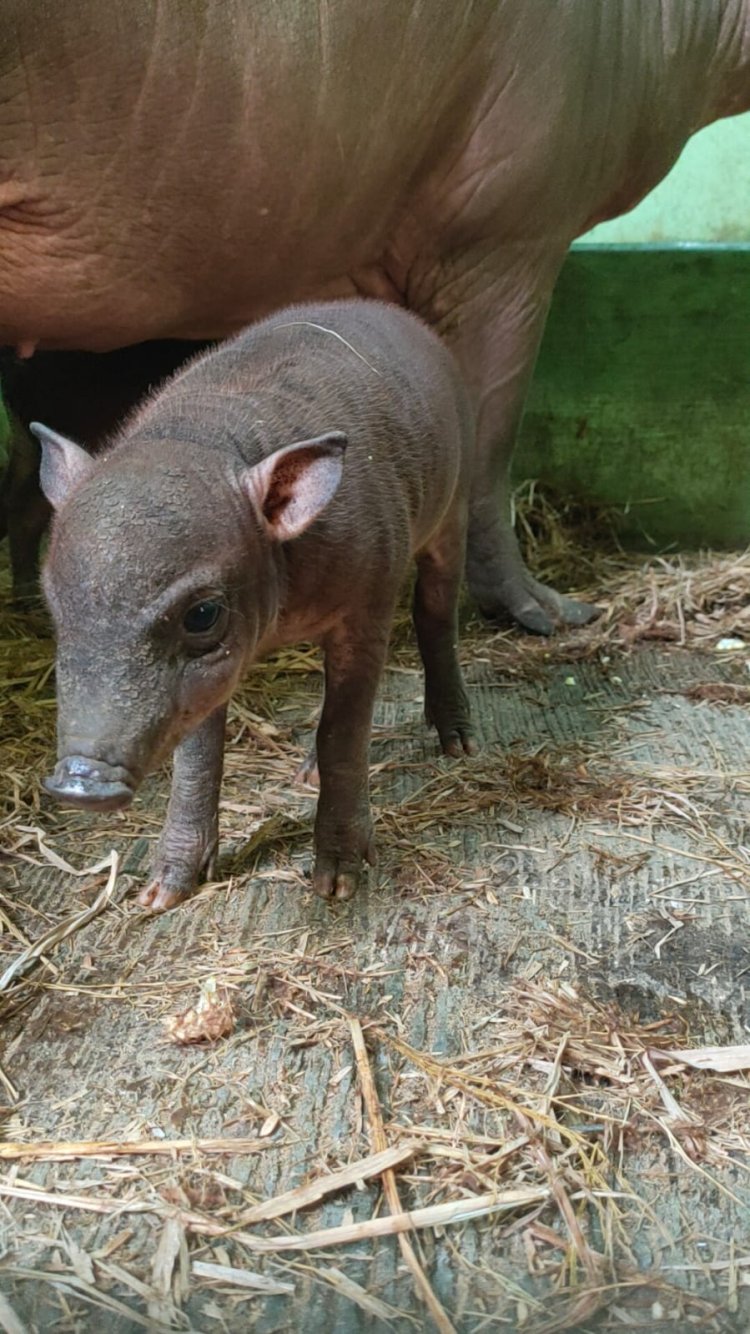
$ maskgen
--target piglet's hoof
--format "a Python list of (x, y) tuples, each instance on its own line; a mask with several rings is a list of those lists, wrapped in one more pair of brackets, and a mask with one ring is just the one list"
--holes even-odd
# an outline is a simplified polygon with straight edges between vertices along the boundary
[(140, 906), (154, 913), (166, 911), (176, 906), (189, 896), (190, 891), (181, 889), (164, 884), (158, 880), (154, 880), (150, 884), (143, 888), (137, 896), (136, 901)]
[(425, 701), (425, 723), (437, 729), (442, 751), (447, 757), (460, 758), (464, 755), (471, 756), (478, 754), (479, 748), (469, 718), (468, 702), (464, 694), (455, 707), (439, 698)]
[(374, 866), (376, 861), (376, 852), (374, 840), (370, 833), (361, 858), (352, 859), (351, 854), (339, 856), (322, 852), (317, 855), (313, 872), (313, 889), (322, 899), (350, 900), (354, 895), (359, 885), (362, 857), (369, 865)]
[(319, 788), (320, 784), (320, 778), (317, 760), (317, 754), (315, 746), (313, 746), (295, 773), (293, 781), (295, 785), (305, 785)]
[(460, 758), (464, 755), (469, 756), (476, 756), (479, 751), (478, 744), (470, 727), (465, 727), (441, 735), (441, 745), (444, 754), (454, 758)]
[(157, 849), (152, 866), (152, 878), (149, 884), (140, 891), (136, 900), (139, 905), (153, 913), (166, 911), (173, 908), (191, 896), (195, 889), (207, 878), (212, 878), (215, 867), (217, 843), (217, 835), (214, 828), (197, 830), (191, 849), (176, 856), (167, 839)]

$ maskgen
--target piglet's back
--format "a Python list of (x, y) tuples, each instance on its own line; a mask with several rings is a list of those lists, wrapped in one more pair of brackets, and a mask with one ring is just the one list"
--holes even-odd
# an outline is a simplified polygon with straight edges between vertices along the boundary
[(233, 450), (250, 464), (292, 440), (315, 436), (325, 430), (338, 429), (348, 433), (350, 450), (366, 449), (386, 465), (398, 438), (416, 470), (437, 464), (442, 454), (469, 454), (473, 431), (470, 404), (456, 364), (443, 342), (416, 317), (396, 305), (364, 300), (344, 300), (287, 307), (192, 361), (127, 421), (120, 440), (134, 436), (192, 440), (208, 449)]

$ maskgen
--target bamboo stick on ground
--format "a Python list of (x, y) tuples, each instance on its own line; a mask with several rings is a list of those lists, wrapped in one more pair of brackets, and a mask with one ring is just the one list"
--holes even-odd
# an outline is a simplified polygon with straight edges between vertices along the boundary
[(151, 1213), (161, 1217), (175, 1216), (185, 1227), (199, 1235), (219, 1237), (233, 1236), (236, 1241), (255, 1253), (272, 1254), (279, 1251), (316, 1250), (419, 1229), (443, 1226), (547, 1201), (550, 1197), (550, 1187), (525, 1187), (470, 1196), (406, 1212), (300, 1235), (282, 1235), (272, 1238), (260, 1238), (198, 1213), (173, 1207), (150, 1200), (121, 1200), (101, 1199), (37, 1190), (27, 1185), (21, 1186), (0, 1180), (0, 1197), (17, 1198), (64, 1208), (106, 1214)]
[[(359, 1019), (352, 1016), (349, 1021), (362, 1092), (370, 1124), (370, 1135), (372, 1146), (376, 1151), (383, 1151), (388, 1147), (382, 1114)], [(427, 1307), (441, 1334), (455, 1334), (455, 1329), (434, 1292), (423, 1270), (414, 1248), (406, 1235), (399, 1233), (399, 1243), (404, 1260), (412, 1274), (419, 1295)], [(383, 1171), (382, 1176), (385, 1196), (392, 1215), (402, 1214), (402, 1208), (394, 1170), (391, 1166)]]
[(303, 1235), (284, 1235), (272, 1238), (261, 1238), (223, 1226), (200, 1216), (180, 1214), (192, 1230), (210, 1235), (233, 1235), (236, 1240), (253, 1251), (271, 1254), (278, 1251), (297, 1250), (316, 1250), (353, 1243), (376, 1237), (396, 1235), (418, 1229), (442, 1226), (546, 1201), (550, 1198), (549, 1186), (539, 1187), (522, 1187), (502, 1192), (492, 1192), (467, 1197), (415, 1210), (322, 1230)]
[(46, 1204), (67, 1209), (75, 1209), (107, 1215), (131, 1213), (154, 1213), (158, 1215), (166, 1212), (151, 1200), (124, 1200), (98, 1199), (59, 1192), (51, 1192), (25, 1185), (19, 1185), (0, 1179), (0, 1198), (5, 1197), (27, 1200), (35, 1204)]
[(242, 1213), (237, 1220), (239, 1227), (270, 1220), (295, 1212), (359, 1181), (393, 1172), (394, 1168), (413, 1158), (421, 1147), (418, 1142), (406, 1140), (403, 1145), (389, 1147), (384, 1146), (382, 1150), (307, 1184), (263, 1202)]
[[(207, 1138), (193, 1139), (123, 1141), (47, 1141), (34, 1144), (16, 1141), (0, 1142), (0, 1160), (24, 1160), (67, 1161), (83, 1158), (109, 1158), (125, 1156), (161, 1156), (194, 1152), (212, 1154), (245, 1154), (259, 1152), (278, 1145), (278, 1141), (255, 1138)], [(413, 1147), (404, 1156), (408, 1158), (415, 1151)]]

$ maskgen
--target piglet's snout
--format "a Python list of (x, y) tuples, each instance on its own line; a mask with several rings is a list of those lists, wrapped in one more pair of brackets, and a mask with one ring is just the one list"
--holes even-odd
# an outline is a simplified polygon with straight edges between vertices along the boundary
[(109, 765), (106, 761), (74, 754), (66, 756), (58, 762), (52, 775), (46, 778), (43, 785), (48, 792), (64, 804), (103, 811), (119, 809), (129, 805), (133, 798), (136, 785), (134, 778), (125, 767)]

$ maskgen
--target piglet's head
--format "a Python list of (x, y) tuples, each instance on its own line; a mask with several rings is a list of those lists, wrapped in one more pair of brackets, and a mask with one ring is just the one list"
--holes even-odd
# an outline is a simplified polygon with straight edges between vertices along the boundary
[(56, 513), (43, 580), (57, 635), (58, 764), (44, 786), (63, 802), (109, 810), (128, 804), (144, 775), (164, 760), (181, 740), (227, 700), (278, 612), (281, 545), (301, 535), (326, 507), (340, 485), (346, 439), (337, 432), (288, 445), (254, 465), (230, 472), (223, 455), (190, 442), (132, 438), (95, 460), (73, 442), (36, 423), (32, 428), (42, 446), (41, 485)]

